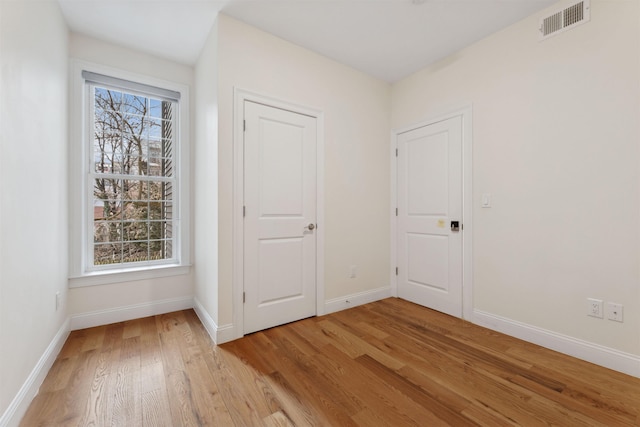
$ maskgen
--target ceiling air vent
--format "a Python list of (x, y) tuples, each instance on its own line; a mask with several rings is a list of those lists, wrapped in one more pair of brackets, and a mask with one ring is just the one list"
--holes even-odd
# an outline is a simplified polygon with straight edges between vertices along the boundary
[(590, 0), (585, 0), (563, 9), (540, 20), (540, 38), (545, 39), (587, 22), (590, 20)]

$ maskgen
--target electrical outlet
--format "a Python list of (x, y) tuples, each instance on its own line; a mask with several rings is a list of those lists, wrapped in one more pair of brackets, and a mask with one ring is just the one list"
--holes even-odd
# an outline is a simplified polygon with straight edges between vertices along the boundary
[(610, 302), (607, 305), (607, 319), (619, 322), (623, 322), (623, 306), (624, 305)]
[(55, 304), (56, 312), (59, 308), (60, 304), (60, 293), (58, 290), (55, 295)]
[(598, 318), (603, 318), (603, 301), (598, 299), (588, 298), (587, 301), (587, 315)]
[(349, 271), (349, 278), (356, 278), (357, 274), (357, 266), (355, 265), (351, 265)]

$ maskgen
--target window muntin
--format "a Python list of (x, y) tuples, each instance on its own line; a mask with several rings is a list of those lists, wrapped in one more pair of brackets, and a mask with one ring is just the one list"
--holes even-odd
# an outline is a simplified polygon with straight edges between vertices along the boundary
[(88, 179), (91, 207), (88, 211), (88, 251), (87, 270), (98, 270), (158, 264), (174, 263), (178, 259), (175, 252), (177, 227), (174, 213), (177, 200), (176, 193), (175, 148), (177, 144), (177, 124), (178, 102), (151, 95), (98, 83), (87, 82), (90, 99), (89, 129), (91, 130), (89, 148), (91, 160)]

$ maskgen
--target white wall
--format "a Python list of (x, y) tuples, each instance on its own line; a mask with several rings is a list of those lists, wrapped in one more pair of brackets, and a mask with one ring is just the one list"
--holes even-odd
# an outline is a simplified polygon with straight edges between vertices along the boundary
[[(0, 393), (0, 424), (8, 419), (1, 419), (58, 332), (64, 328), (66, 317), (67, 268), (68, 262), (67, 219), (67, 97), (68, 31), (56, 2), (0, 2), (0, 115), (2, 128), (0, 134)], [(63, 305), (56, 311), (55, 292), (60, 292)]]
[[(130, 314), (136, 316), (153, 314), (153, 310), (146, 310), (140, 307), (157, 305), (161, 310), (179, 307), (193, 296), (192, 274), (153, 279), (76, 288), (69, 289), (69, 313), (74, 319), (72, 326), (81, 327), (92, 324), (93, 320), (112, 319), (108, 313), (116, 313), (120, 311), (120, 316)], [(177, 83), (188, 85), (193, 93), (194, 79), (193, 68), (136, 51), (81, 35), (72, 33), (70, 37), (69, 54), (71, 58), (82, 60)], [(191, 100), (190, 111), (194, 111), (194, 104)], [(178, 301), (175, 305), (167, 301)], [(193, 115), (190, 119), (193, 124)]]
[(195, 82), (197, 89), (195, 96), (195, 127), (194, 162), (195, 174), (194, 185), (195, 237), (194, 266), (195, 298), (216, 324), (220, 325), (218, 317), (218, 170), (218, 61), (217, 55), (218, 43), (217, 20), (211, 30), (195, 68)]
[[(232, 322), (232, 241), (233, 87), (243, 89), (323, 111), (325, 120), (325, 222), (324, 226), (325, 238), (325, 286), (326, 300), (389, 286), (389, 166), (388, 149), (390, 88), (388, 84), (256, 29), (221, 14), (218, 21), (219, 99), (219, 146), (218, 150), (219, 184), (219, 264), (218, 287), (219, 325)], [(348, 279), (349, 265), (358, 265), (358, 278)]]
[[(592, 1), (591, 22), (542, 42), (538, 42), (538, 20), (545, 12), (526, 19), (392, 86), (392, 126), (397, 129), (469, 102), (473, 103), (473, 254), (474, 309), (630, 354), (640, 355), (639, 145), (640, 81), (639, 11), (637, 1)], [(624, 304), (624, 324), (586, 316), (586, 299), (590, 297)], [(493, 208), (480, 208), (481, 193), (492, 193)]]
[[(68, 316), (76, 316), (175, 299), (197, 297), (217, 325), (232, 323), (232, 159), (233, 87), (242, 88), (321, 110), (325, 113), (325, 282), (327, 300), (389, 286), (389, 127), (403, 127), (472, 101), (474, 110), (474, 309), (640, 356), (640, 170), (638, 149), (640, 102), (640, 11), (635, 0), (592, 1), (592, 22), (540, 44), (537, 39), (538, 14), (484, 40), (392, 86), (222, 15), (214, 27), (195, 69), (73, 33), (70, 39), (55, 2), (0, 2), (1, 115), (0, 156), (0, 415), (5, 411)], [(67, 54), (73, 57), (197, 87), (192, 96), (195, 183), (193, 194), (195, 274), (67, 290)], [(625, 323), (585, 317), (585, 300), (588, 296), (625, 304)], [(493, 209), (480, 209), (480, 194), (493, 193)], [(348, 279), (349, 265), (358, 265), (358, 278)], [(63, 307), (55, 311), (55, 292), (61, 292)]]

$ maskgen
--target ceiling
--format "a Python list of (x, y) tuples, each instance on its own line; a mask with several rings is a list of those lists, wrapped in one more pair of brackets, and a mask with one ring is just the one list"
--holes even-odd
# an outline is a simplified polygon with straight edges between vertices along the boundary
[(394, 82), (489, 35), (529, 15), (553, 4), (557, 0), (58, 0), (68, 25), (73, 31), (143, 51), (192, 66), (196, 62), (202, 47), (218, 13), (221, 12), (296, 44), (326, 56), (388, 82)]

